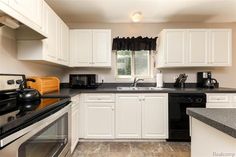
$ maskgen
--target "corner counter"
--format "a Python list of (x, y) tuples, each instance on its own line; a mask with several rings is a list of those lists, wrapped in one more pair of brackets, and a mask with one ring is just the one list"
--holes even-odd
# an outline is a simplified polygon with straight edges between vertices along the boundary
[(232, 109), (228, 108), (220, 109), (197, 108), (196, 108), (187, 108), (187, 114), (191, 117), (190, 121), (191, 121), (191, 157), (204, 157), (225, 156), (236, 156), (236, 109)]

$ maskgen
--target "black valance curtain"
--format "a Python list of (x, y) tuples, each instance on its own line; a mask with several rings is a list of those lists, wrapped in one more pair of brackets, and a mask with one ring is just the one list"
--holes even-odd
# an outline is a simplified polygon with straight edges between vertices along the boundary
[(146, 38), (144, 38), (140, 36), (136, 38), (135, 37), (129, 38), (131, 37), (125, 38), (120, 38), (118, 37), (113, 39), (112, 51), (113, 50), (127, 50), (134, 51), (147, 50), (151, 51), (151, 50), (155, 51), (156, 49), (156, 43), (157, 37), (153, 38), (144, 37)]

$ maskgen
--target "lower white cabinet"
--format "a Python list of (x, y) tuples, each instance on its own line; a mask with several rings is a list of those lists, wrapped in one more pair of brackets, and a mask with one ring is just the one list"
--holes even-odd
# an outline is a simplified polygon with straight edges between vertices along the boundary
[(78, 96), (72, 97), (72, 103), (71, 107), (72, 111), (71, 122), (71, 153), (73, 152), (79, 140), (79, 113), (80, 115), (79, 108), (79, 95), (76, 95)]
[(138, 94), (117, 94), (116, 99), (116, 138), (141, 138), (141, 104), (142, 106), (140, 95)]
[(235, 94), (225, 93), (210, 93), (208, 94), (207, 95), (207, 102), (206, 107), (209, 108), (236, 108), (236, 96)]
[(85, 138), (92, 139), (110, 139), (114, 138), (114, 103), (97, 103), (93, 102), (95, 103), (85, 103)]
[(148, 138), (157, 139), (164, 139), (168, 138), (168, 124), (167, 120), (168, 112), (168, 94), (117, 94), (116, 99), (116, 138), (135, 138), (150, 139)]
[(146, 94), (143, 96), (142, 107), (142, 138), (154, 138), (163, 139), (168, 138), (168, 133), (167, 135), (168, 129), (167, 131), (168, 125), (167, 127), (168, 122), (167, 120), (168, 104), (167, 99), (168, 101), (168, 95), (166, 94)]
[(80, 112), (80, 117), (82, 120), (80, 127), (82, 134), (81, 138), (88, 139), (168, 139), (168, 94), (164, 93), (152, 94), (133, 94), (127, 93), (121, 94), (101, 93), (97, 94), (93, 93), (94, 94), (81, 94), (81, 100), (82, 104)]

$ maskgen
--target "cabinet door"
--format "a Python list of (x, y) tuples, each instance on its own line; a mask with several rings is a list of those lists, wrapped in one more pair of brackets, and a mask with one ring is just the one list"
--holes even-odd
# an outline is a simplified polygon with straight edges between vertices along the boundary
[(168, 131), (167, 127), (168, 127), (167, 117), (168, 113), (167, 112), (168, 105), (167, 98), (168, 100), (168, 95), (166, 94), (145, 94), (142, 103), (142, 138), (151, 138), (166, 139), (168, 136)]
[[(72, 108), (71, 127), (71, 153), (73, 152), (78, 142), (79, 138), (79, 109), (77, 108), (73, 109), (75, 108)], [(76, 105), (78, 105), (77, 103)]]
[(117, 94), (116, 99), (116, 138), (141, 138), (141, 100), (139, 94)]
[(164, 64), (168, 66), (184, 66), (185, 64), (186, 43), (186, 32), (187, 31), (179, 29), (181, 30), (175, 29), (177, 30), (168, 30), (166, 31), (165, 40), (165, 49), (164, 47), (165, 55), (165, 62)]
[(46, 9), (45, 10), (46, 12), (44, 16), (45, 16), (45, 22), (46, 26), (45, 30), (48, 35), (48, 38), (44, 40), (45, 52), (46, 55), (48, 60), (53, 62), (57, 62), (58, 48), (58, 43), (57, 45), (58, 39), (58, 26), (57, 17), (53, 10), (47, 5), (45, 5)]
[(14, 9), (29, 19), (36, 24), (40, 26), (42, 25), (42, 0), (9, 0), (9, 5)]
[(70, 30), (70, 59), (72, 66), (81, 67), (87, 67), (92, 66), (92, 45), (93, 40), (92, 37), (92, 30)]
[(60, 32), (60, 39), (58, 43), (60, 46), (59, 56), (58, 57), (60, 64), (66, 65), (68, 64), (69, 56), (69, 29), (65, 23), (60, 19), (59, 21), (58, 19), (58, 25), (60, 25), (59, 34)]
[(111, 66), (111, 32), (110, 30), (93, 30), (93, 66)]
[(110, 139), (114, 138), (114, 103), (85, 103), (86, 107), (85, 108), (85, 138), (87, 138), (94, 139), (92, 138), (101, 139)]
[(187, 44), (188, 49), (187, 54), (187, 65), (192, 66), (204, 66), (208, 64), (209, 42), (209, 34), (207, 30), (201, 29), (189, 29), (187, 33), (187, 38), (188, 46)]
[(212, 66), (231, 66), (232, 64), (232, 34), (231, 30), (227, 29), (216, 29), (210, 31), (210, 42), (211, 40), (210, 49), (211, 53), (210, 54), (210, 62)]

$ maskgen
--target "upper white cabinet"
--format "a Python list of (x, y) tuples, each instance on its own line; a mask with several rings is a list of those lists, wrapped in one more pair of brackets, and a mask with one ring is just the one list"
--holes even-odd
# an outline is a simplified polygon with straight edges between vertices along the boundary
[(9, 0), (9, 6), (16, 10), (17, 11), (21, 14), (25, 16), (41, 27), (42, 25), (42, 0)]
[(60, 64), (65, 65), (69, 65), (69, 29), (67, 25), (60, 19), (58, 19), (58, 32), (59, 30), (58, 34), (59, 34), (58, 40), (59, 38), (58, 43), (59, 46), (58, 46), (60, 50), (58, 52), (58, 60)]
[[(185, 60), (186, 42), (186, 32), (185, 32), (181, 30), (171, 30), (167, 32), (166, 33), (166, 39), (165, 41), (166, 43), (163, 48), (166, 50), (166, 54), (165, 58), (166, 62), (164, 62), (168, 65), (173, 66), (178, 66), (183, 65), (185, 64)], [(179, 40), (176, 40), (177, 39)], [(176, 55), (173, 55), (174, 54)]]
[(208, 64), (208, 60), (209, 48), (208, 49), (209, 41), (209, 34), (206, 30), (202, 29), (204, 30), (196, 29), (198, 30), (193, 29), (187, 31), (187, 39), (186, 44), (187, 42), (187, 47), (186, 60), (187, 63), (183, 63), (191, 66), (192, 65), (198, 66), (199, 65), (206, 65)]
[[(20, 27), (20, 29), (18, 29), (17, 38), (35, 38), (35, 39), (42, 38), (40, 39), (47, 37), (45, 33), (42, 31), (43, 21), (42, 23), (43, 17), (43, 4), (44, 0), (0, 0), (0, 9), (3, 14), (6, 14), (23, 24), (28, 27)], [(34, 37), (29, 37), (28, 35), (30, 34), (34, 34)]]
[(110, 67), (111, 65), (111, 30), (95, 29), (91, 30), (85, 29), (84, 30), (74, 29), (75, 30), (70, 30), (70, 62), (71, 66), (76, 67)]
[(45, 33), (47, 34), (48, 38), (41, 40), (21, 40), (17, 41), (18, 57), (19, 60), (30, 60), (45, 61), (62, 65), (68, 66), (69, 64), (69, 29), (66, 24), (62, 21), (52, 9), (44, 2), (43, 5), (43, 22), (44, 24), (42, 28)]
[(158, 59), (157, 66), (158, 68), (173, 67), (198, 67), (221, 66), (232, 66), (232, 30), (228, 29), (164, 29), (159, 36), (159, 40)]
[(210, 31), (210, 63), (214, 66), (227, 66), (232, 64), (232, 34), (231, 30), (225, 29), (213, 29), (211, 30)]
[(79, 66), (83, 67), (90, 66), (92, 65), (93, 43), (92, 44), (93, 40), (92, 34), (93, 34), (91, 30), (70, 30), (70, 62), (71, 66)]
[(53, 61), (51, 62), (56, 62), (57, 60), (57, 55), (59, 47), (58, 41), (59, 41), (58, 37), (59, 37), (58, 29), (59, 29), (57, 21), (58, 21), (57, 15), (55, 13), (46, 3), (45, 1), (44, 4), (44, 19), (43, 17), (45, 25), (44, 27), (45, 31), (48, 36), (48, 38), (43, 40), (43, 52), (44, 52), (46, 56), (45, 55), (46, 60)]

